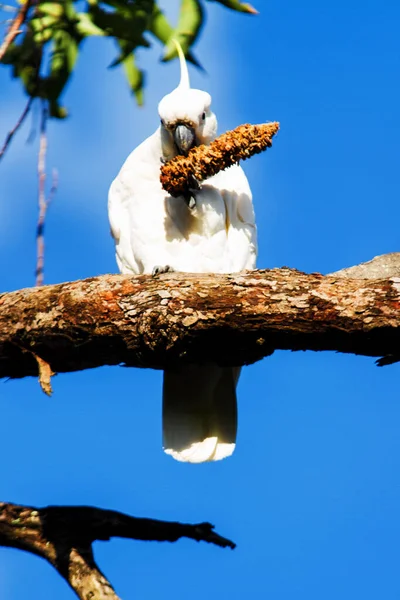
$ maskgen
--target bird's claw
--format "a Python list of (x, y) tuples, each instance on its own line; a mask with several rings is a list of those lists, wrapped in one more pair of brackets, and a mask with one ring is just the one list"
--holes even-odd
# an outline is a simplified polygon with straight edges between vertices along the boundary
[(201, 184), (199, 180), (192, 174), (190, 174), (188, 178), (188, 183), (189, 191), (193, 192), (201, 190)]
[(196, 200), (194, 196), (195, 195), (188, 195), (187, 198), (185, 198), (187, 205), (189, 208), (190, 209), (194, 209), (196, 205)]
[(161, 274), (174, 272), (174, 270), (171, 266), (167, 265), (163, 266), (157, 265), (152, 269), (152, 277), (155, 277)]
[(196, 208), (196, 198), (195, 194), (201, 190), (201, 185), (198, 179), (191, 173), (188, 178), (188, 192), (185, 197), (186, 203), (190, 210)]

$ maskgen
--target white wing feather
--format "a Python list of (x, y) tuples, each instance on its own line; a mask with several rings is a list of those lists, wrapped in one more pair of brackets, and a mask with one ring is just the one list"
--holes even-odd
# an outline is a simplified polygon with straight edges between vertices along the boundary
[(240, 166), (234, 166), (208, 180), (196, 195), (196, 206), (194, 210), (188, 208), (183, 198), (172, 198), (162, 189), (160, 181), (161, 149), (160, 135), (158, 130), (130, 154), (117, 177), (112, 184), (109, 193), (109, 215), (112, 233), (115, 239), (117, 259), (121, 272), (151, 273), (154, 266), (168, 264), (177, 271), (190, 272), (209, 272), (228, 273), (254, 268), (257, 249), (255, 220), (250, 189), (245, 175)]

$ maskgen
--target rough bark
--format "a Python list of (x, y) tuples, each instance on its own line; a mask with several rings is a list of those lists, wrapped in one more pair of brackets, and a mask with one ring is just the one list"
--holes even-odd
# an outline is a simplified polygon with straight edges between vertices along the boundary
[[(138, 367), (163, 368), (182, 361), (202, 363), (212, 361), (225, 365), (251, 364), (278, 349), (303, 350), (328, 350), (384, 358), (381, 365), (398, 359), (400, 344), (400, 280), (398, 276), (379, 279), (353, 279), (346, 277), (344, 271), (326, 277), (284, 268), (227, 275), (203, 274), (167, 274), (156, 278), (149, 276), (108, 275), (74, 282), (16, 291), (0, 295), (0, 377), (23, 377), (40, 373), (44, 380), (49, 379), (52, 372), (66, 372), (106, 365), (124, 364)], [(362, 270), (365, 275), (375, 262)]]
[(119, 512), (84, 506), (51, 506), (44, 508), (37, 508), (6, 503), (0, 503), (0, 545), (25, 550), (40, 556), (49, 562), (68, 583), (81, 600), (118, 600), (118, 597), (110, 584), (95, 563), (92, 550), (92, 543), (97, 540), (109, 540), (112, 536), (139, 540), (174, 542), (183, 537), (214, 544), (221, 547), (235, 548), (235, 543), (218, 535), (210, 523), (191, 524), (136, 518)]
[(332, 274), (333, 275), (349, 278), (368, 279), (376, 279), (400, 277), (400, 252), (394, 252), (375, 257), (371, 260), (352, 267), (342, 269)]

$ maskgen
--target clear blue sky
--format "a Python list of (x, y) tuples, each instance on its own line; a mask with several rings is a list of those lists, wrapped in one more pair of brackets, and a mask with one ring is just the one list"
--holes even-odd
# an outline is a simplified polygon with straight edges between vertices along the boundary
[[(234, 552), (184, 540), (174, 545), (115, 540), (95, 543), (96, 559), (124, 600), (139, 598), (254, 598), (325, 600), (397, 600), (400, 596), (399, 561), (400, 510), (400, 422), (399, 365), (378, 369), (372, 359), (334, 354), (277, 352), (270, 358), (244, 370), (239, 387), (239, 438), (235, 456), (221, 463), (196, 466), (178, 464), (161, 452), (161, 374), (148, 370), (109, 368), (56, 376), (51, 400), (43, 395), (35, 379), (0, 383), (1, 420), (0, 433), (1, 470), (0, 499), (25, 504), (91, 504), (143, 516), (193, 522), (208, 520), (239, 545)], [(209, 20), (196, 50), (209, 74), (191, 71), (194, 85), (211, 92), (221, 131), (245, 122), (281, 121), (281, 131), (272, 149), (244, 164), (254, 193), (260, 241), (259, 267), (291, 266), (307, 271), (329, 272), (399, 249), (400, 190), (399, 167), (400, 97), (400, 4), (394, 0), (337, 0), (334, 4), (312, 0), (252, 0), (260, 10), (260, 17), (240, 16), (207, 2)], [(45, 282), (53, 283), (116, 271), (106, 212), (107, 189), (128, 153), (158, 126), (157, 101), (177, 84), (178, 65), (159, 65), (160, 47), (140, 52), (141, 64), (149, 69), (145, 108), (139, 110), (129, 95), (121, 71), (106, 69), (116, 50), (100, 41), (88, 42), (64, 99), (72, 115), (67, 123), (50, 122), (48, 166), (59, 168), (59, 191), (47, 219)], [(36, 209), (36, 141), (25, 144), (31, 126), (28, 122), (0, 166), (0, 279), (2, 291), (33, 285)], [(0, 597), (9, 600), (31, 598), (70, 600), (74, 594), (43, 560), (16, 550), (0, 549)], [(0, 134), (1, 140), (22, 110), (24, 98), (4, 67), (0, 71)]]

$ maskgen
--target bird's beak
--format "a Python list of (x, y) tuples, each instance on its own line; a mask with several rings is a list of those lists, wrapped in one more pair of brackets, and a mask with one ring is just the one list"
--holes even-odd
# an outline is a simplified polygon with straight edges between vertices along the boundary
[(174, 133), (174, 137), (175, 143), (178, 149), (180, 154), (187, 155), (190, 149), (194, 146), (196, 142), (196, 138), (194, 128), (188, 126), (183, 124), (178, 124), (175, 129)]

